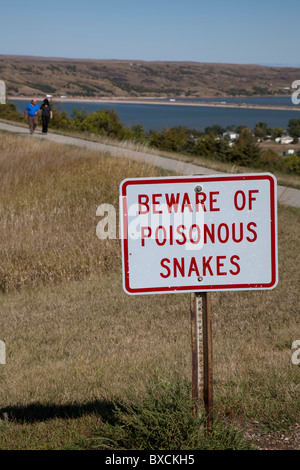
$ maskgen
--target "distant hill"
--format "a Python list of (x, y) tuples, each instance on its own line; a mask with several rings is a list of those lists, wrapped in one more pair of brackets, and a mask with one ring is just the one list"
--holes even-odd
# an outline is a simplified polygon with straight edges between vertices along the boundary
[(154, 62), (122, 60), (98, 60), (51, 58), (24, 56), (0, 55), (0, 79), (6, 82), (8, 96), (26, 96), (50, 94), (54, 97), (64, 95), (68, 97), (150, 97), (207, 97), (249, 95), (274, 95), (291, 94), (290, 88), (293, 81), (300, 78), (300, 69), (289, 67), (271, 67), (255, 65), (245, 65), (189, 62)]

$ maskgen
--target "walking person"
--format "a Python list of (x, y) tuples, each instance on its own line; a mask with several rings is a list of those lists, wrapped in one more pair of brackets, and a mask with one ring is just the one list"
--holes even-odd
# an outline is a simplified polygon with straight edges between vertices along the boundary
[(30, 103), (26, 106), (24, 113), (24, 117), (26, 120), (26, 115), (28, 115), (28, 122), (31, 136), (34, 132), (37, 126), (39, 110), (40, 110), (39, 106), (37, 105), (37, 101), (33, 98)]
[(48, 127), (50, 119), (52, 119), (53, 116), (52, 109), (49, 103), (48, 99), (44, 99), (43, 103), (40, 107), (42, 114), (42, 134), (47, 134), (48, 130)]

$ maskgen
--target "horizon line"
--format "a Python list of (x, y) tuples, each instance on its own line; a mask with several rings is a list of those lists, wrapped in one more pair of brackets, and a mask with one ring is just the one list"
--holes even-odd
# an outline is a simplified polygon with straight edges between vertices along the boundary
[(24, 54), (0, 54), (0, 58), (3, 57), (17, 57), (39, 59), (57, 60), (61, 60), (98, 61), (107, 61), (130, 62), (145, 62), (174, 63), (189, 63), (204, 64), (227, 65), (233, 65), (256, 66), (267, 67), (290, 68), (300, 68), (300, 64), (296, 65), (277, 63), (246, 62), (225, 62), (211, 61), (183, 60), (172, 60), (150, 59), (128, 59), (108, 58), (76, 57), (54, 56), (47, 56)]

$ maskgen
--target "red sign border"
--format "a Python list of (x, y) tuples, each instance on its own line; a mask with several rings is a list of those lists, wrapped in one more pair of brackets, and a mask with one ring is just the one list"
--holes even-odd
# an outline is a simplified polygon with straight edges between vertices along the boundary
[[(177, 293), (209, 291), (251, 290), (270, 289), (274, 288), (277, 284), (278, 280), (277, 241), (277, 217), (276, 210), (277, 206), (276, 193), (276, 179), (271, 173), (264, 173), (262, 174), (216, 175), (209, 176), (201, 175), (197, 176), (179, 177), (142, 178), (134, 179), (128, 179), (123, 181), (120, 186), (121, 190), (121, 200), (123, 217), (122, 246), (123, 284), (125, 292), (132, 295), (137, 294), (154, 294)], [(128, 226), (127, 211), (127, 187), (131, 185), (150, 185), (160, 184), (168, 182), (173, 183), (180, 183), (184, 182), (189, 183), (193, 182), (198, 183), (213, 182), (234, 181), (267, 180), (270, 182), (270, 214), (271, 218), (270, 222), (271, 240), (271, 282), (258, 284), (236, 284), (192, 286), (155, 287), (147, 288), (131, 288), (129, 281), (128, 231), (127, 230)]]

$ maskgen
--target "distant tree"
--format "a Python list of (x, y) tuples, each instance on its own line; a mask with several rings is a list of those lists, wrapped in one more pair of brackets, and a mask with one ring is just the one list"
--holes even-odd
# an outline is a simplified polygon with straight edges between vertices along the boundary
[(9, 102), (5, 104), (0, 104), (0, 118), (15, 121), (19, 121), (19, 122), (23, 120), (23, 114), (20, 113), (17, 109), (14, 103)]
[(73, 127), (78, 128), (76, 127), (80, 128), (81, 125), (87, 117), (87, 109), (84, 107), (81, 111), (76, 108), (73, 109), (71, 114), (71, 118), (73, 122)]
[(144, 126), (143, 126), (140, 124), (136, 124), (131, 127), (131, 138), (136, 142), (137, 142), (141, 143), (146, 141), (146, 134)]
[(270, 170), (280, 169), (281, 161), (281, 159), (278, 154), (271, 149), (267, 149), (261, 156), (260, 161), (260, 167), (265, 169)]
[(158, 148), (170, 151), (179, 151), (184, 152), (187, 148), (190, 143), (190, 139), (191, 131), (184, 126), (175, 126), (171, 128), (164, 127), (161, 132), (155, 131), (150, 131), (149, 136), (149, 144)]
[(298, 118), (293, 118), (289, 120), (287, 131), (288, 130), (290, 136), (293, 137), (295, 142), (297, 142), (300, 136), (300, 119)]
[(187, 146), (190, 134), (190, 130), (184, 126), (174, 126), (167, 131), (165, 135), (166, 141), (166, 149), (169, 150), (173, 150), (178, 152), (182, 151), (184, 152)]
[(280, 137), (282, 136), (284, 132), (282, 128), (271, 128), (268, 130), (268, 134), (272, 137), (270, 138), (274, 140), (278, 137)]
[(232, 158), (232, 151), (230, 145), (230, 138), (222, 138), (218, 137), (212, 133), (210, 135), (206, 135), (199, 138), (195, 144), (193, 153), (199, 156), (202, 156), (210, 158), (214, 160), (217, 160), (225, 162), (230, 162)]
[(242, 129), (248, 129), (248, 127), (243, 125), (240, 125), (236, 127), (236, 133), (239, 134), (244, 130)]
[[(50, 126), (53, 128), (65, 130), (70, 128), (71, 126), (71, 122), (66, 111), (62, 110), (61, 106), (56, 103), (52, 101), (51, 102), (50, 104), (53, 112), (53, 117), (50, 122)], [(41, 123), (41, 114), (40, 112), (39, 119)]]
[(254, 135), (257, 137), (264, 138), (262, 139), (266, 138), (268, 131), (268, 126), (266, 122), (257, 122), (254, 129)]
[(235, 132), (236, 132), (236, 125), (232, 125), (234, 124), (230, 125), (226, 127), (226, 131)]
[(246, 166), (259, 166), (260, 156), (261, 158), (261, 152), (256, 140), (252, 134), (251, 130), (248, 128), (243, 128), (237, 140), (232, 147), (232, 160), (241, 165)]
[(159, 131), (155, 130), (150, 130), (148, 136), (148, 142), (150, 147), (162, 148), (162, 137)]
[(217, 148), (216, 143), (215, 137), (211, 134), (199, 138), (195, 144), (194, 153), (199, 156), (206, 156), (208, 157), (213, 155)]
[(72, 127), (77, 130), (81, 131), (85, 131), (102, 135), (114, 137), (119, 138), (123, 138), (128, 136), (128, 130), (127, 133), (122, 123), (121, 123), (119, 119), (119, 115), (113, 110), (101, 110), (87, 114), (85, 110), (80, 111), (74, 110), (72, 114), (73, 118), (72, 123)]
[(219, 136), (223, 135), (224, 132), (225, 134), (226, 129), (219, 125), (214, 125), (205, 128), (205, 133), (206, 135), (213, 134), (217, 136)]
[(293, 174), (300, 176), (300, 155), (299, 155), (295, 153), (283, 158), (283, 163), (282, 161), (283, 169), (286, 173)]

